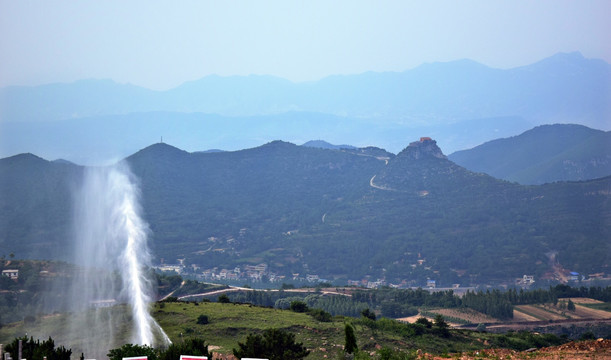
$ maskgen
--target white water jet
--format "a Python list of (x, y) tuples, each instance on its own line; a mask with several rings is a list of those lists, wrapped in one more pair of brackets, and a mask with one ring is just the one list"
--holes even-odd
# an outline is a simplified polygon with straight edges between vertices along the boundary
[[(140, 215), (139, 192), (135, 179), (124, 163), (113, 167), (88, 169), (85, 174), (83, 184), (75, 198), (75, 215), (74, 219), (76, 262), (85, 269), (73, 286), (73, 309), (89, 310), (89, 314), (84, 320), (76, 321), (71, 325), (73, 337), (86, 339), (81, 347), (88, 357), (94, 355), (98, 358), (105, 355), (107, 351), (126, 342), (124, 324), (131, 318), (132, 325), (130, 343), (153, 346), (170, 344), (169, 339), (152, 317), (148, 308), (153, 299), (153, 288), (150, 276), (151, 257), (147, 243), (149, 228)], [(132, 315), (127, 317), (119, 311), (110, 309), (104, 306), (126, 302)]]

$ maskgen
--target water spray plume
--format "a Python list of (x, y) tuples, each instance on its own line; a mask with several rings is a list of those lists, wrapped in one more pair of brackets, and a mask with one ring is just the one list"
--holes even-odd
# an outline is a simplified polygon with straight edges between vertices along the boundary
[(125, 316), (116, 316), (117, 312), (102, 308), (91, 310), (92, 304), (100, 304), (127, 303), (131, 316), (132, 328), (130, 341), (136, 344), (153, 346), (170, 344), (169, 339), (150, 314), (149, 306), (153, 299), (153, 289), (149, 271), (151, 263), (151, 257), (147, 243), (149, 232), (148, 226), (140, 215), (139, 192), (135, 179), (124, 163), (113, 167), (89, 169), (85, 175), (82, 187), (75, 198), (75, 220), (76, 260), (85, 270), (75, 283), (73, 295), (74, 307), (94, 312), (94, 316), (87, 316), (86, 320), (73, 324), (72, 331), (75, 336), (85, 337), (94, 336), (97, 340), (91, 343), (100, 349), (82, 349), (92, 354), (104, 355), (108, 350), (125, 342), (124, 334), (118, 329), (125, 324)]

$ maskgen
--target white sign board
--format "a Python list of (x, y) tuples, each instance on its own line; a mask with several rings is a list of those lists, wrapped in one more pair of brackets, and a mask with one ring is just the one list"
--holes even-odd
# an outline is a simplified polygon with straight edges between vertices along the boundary
[(148, 357), (146, 356), (137, 356), (135, 357), (125, 357), (121, 359), (123, 360), (148, 360)]
[(180, 360), (208, 360), (208, 358), (204, 356), (198, 356), (184, 355), (180, 355)]

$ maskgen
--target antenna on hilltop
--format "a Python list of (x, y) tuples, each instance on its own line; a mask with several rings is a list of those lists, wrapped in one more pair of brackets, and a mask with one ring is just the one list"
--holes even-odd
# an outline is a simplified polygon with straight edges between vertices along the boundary
[(163, 138), (161, 135), (161, 138), (160, 143), (163, 143)]

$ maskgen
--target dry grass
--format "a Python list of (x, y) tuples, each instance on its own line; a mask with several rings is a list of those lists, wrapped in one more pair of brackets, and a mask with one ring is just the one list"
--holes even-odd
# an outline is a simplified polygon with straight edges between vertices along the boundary
[[(572, 302), (573, 302), (576, 304), (592, 304), (603, 303), (605, 302), (589, 298), (570, 298)], [(568, 301), (568, 299), (563, 298), (561, 299), (558, 300), (564, 300)]]
[(471, 309), (437, 309), (432, 311), (439, 314), (445, 316), (452, 317), (462, 319), (471, 323), (477, 324), (480, 323), (487, 323), (498, 322), (499, 320), (484, 314)]
[(569, 298), (559, 299), (557, 306), (551, 304), (533, 305), (520, 305), (515, 307), (514, 312), (514, 321), (538, 321), (573, 319), (611, 319), (611, 312), (603, 310), (589, 308), (581, 304), (591, 304), (602, 303), (596, 300), (584, 298), (570, 298), (575, 305), (575, 311), (566, 310), (566, 306)]
[(576, 307), (575, 313), (579, 316), (583, 318), (592, 319), (611, 319), (611, 312), (610, 312), (603, 310), (593, 309), (577, 304)]
[(514, 307), (521, 312), (536, 318), (538, 321), (543, 320), (562, 320), (567, 319), (567, 317), (552, 311), (545, 310), (537, 305), (521, 305)]
[(515, 321), (520, 321), (518, 322), (527, 321), (539, 321), (539, 319), (533, 316), (527, 314), (521, 311), (517, 308), (514, 308), (513, 313), (514, 322)]

